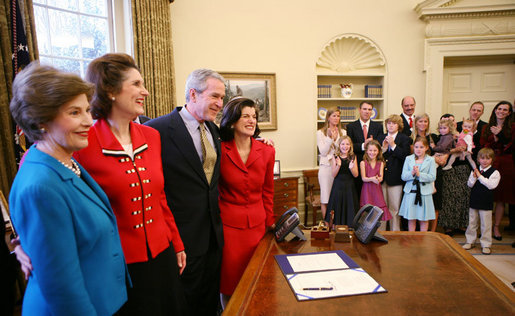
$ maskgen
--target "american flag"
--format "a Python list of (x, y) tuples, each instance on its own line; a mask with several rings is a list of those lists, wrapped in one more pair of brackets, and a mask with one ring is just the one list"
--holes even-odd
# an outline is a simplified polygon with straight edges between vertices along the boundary
[[(18, 0), (11, 0), (12, 26), (11, 28), (12, 32), (12, 57), (13, 79), (17, 73), (30, 63), (30, 60), (25, 30), (18, 3)], [(23, 132), (13, 120), (14, 145), (17, 164), (19, 164), (21, 158), (30, 145)]]

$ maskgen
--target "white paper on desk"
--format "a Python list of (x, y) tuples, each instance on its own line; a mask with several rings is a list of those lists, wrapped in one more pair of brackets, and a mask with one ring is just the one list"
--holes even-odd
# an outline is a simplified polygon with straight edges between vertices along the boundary
[(348, 266), (337, 253), (321, 253), (319, 254), (304, 255), (294, 256), (288, 256), (287, 259), (294, 272), (319, 271), (328, 270), (343, 269), (347, 269)]
[[(294, 274), (287, 275), (287, 278), (298, 300), (305, 300), (343, 296), (363, 294), (385, 292), (387, 291), (375, 281), (370, 275), (360, 268), (349, 269), (334, 271), (329, 271), (308, 273)], [(332, 287), (334, 290), (302, 290), (305, 288), (318, 288), (320, 287)]]

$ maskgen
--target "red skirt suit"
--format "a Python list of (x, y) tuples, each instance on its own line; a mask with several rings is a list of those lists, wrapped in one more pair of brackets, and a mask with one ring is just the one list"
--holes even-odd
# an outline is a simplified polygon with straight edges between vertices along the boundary
[(221, 169), (221, 175), (219, 183), (219, 204), (223, 226), (224, 240), (221, 275), (221, 283), (220, 290), (223, 294), (232, 295), (256, 247), (266, 232), (266, 228), (274, 223), (273, 202), (274, 181), (273, 176), (273, 167), (275, 159), (275, 149), (252, 139), (252, 146), (246, 164), (243, 163), (233, 140), (222, 143)]

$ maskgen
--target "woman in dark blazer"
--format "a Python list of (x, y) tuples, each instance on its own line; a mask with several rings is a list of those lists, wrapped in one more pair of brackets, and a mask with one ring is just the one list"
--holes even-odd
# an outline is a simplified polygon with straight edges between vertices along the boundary
[(113, 315), (127, 300), (126, 283), (128, 276), (115, 218), (106, 195), (85, 169), (72, 159), (72, 153), (88, 146), (88, 132), (92, 124), (89, 102), (93, 87), (74, 74), (63, 73), (51, 67), (33, 63), (17, 75), (13, 85), (13, 98), (10, 105), (13, 116), (29, 138), (38, 143), (31, 147), (14, 181), (10, 194), (10, 205), (14, 226), (19, 235), (21, 244), (31, 259), (33, 270), (25, 292), (22, 313), (26, 315)]
[(221, 173), (219, 184), (219, 202), (224, 234), (224, 244), (222, 260), (221, 281), (222, 305), (224, 305), (233, 293), (257, 245), (264, 235), (267, 227), (271, 227), (274, 223), (273, 204), (274, 181), (273, 176), (273, 167), (275, 159), (275, 149), (254, 139), (261, 133), (257, 125), (258, 111), (254, 102), (250, 99), (238, 97), (231, 100), (224, 107), (220, 130), (222, 140)]

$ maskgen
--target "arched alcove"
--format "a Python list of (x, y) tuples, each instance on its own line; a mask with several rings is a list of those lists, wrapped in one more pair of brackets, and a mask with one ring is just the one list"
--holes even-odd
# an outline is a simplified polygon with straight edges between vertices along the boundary
[(330, 40), (323, 48), (316, 63), (318, 71), (329, 70), (340, 73), (344, 73), (353, 72), (361, 70), (374, 71), (385, 71), (386, 63), (383, 53), (377, 45), (371, 40), (361, 35), (350, 33), (340, 35)]

